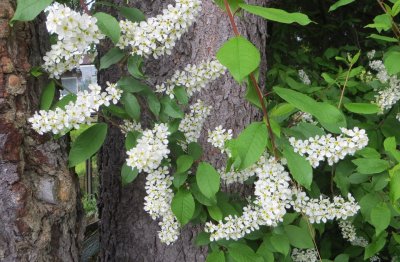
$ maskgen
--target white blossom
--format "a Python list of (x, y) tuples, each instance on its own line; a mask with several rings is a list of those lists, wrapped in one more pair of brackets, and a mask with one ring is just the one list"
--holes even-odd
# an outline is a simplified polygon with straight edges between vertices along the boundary
[(176, 0), (176, 6), (168, 5), (167, 8), (162, 11), (162, 14), (150, 18), (145, 21), (137, 22), (133, 22), (126, 20), (120, 20), (121, 36), (118, 45), (121, 49), (127, 48), (129, 47), (132, 55), (148, 56), (152, 54), (156, 58), (165, 54), (171, 54), (171, 50), (175, 46), (175, 42), (185, 33), (195, 20), (201, 9), (201, 0)]
[(106, 106), (110, 105), (110, 102), (116, 104), (119, 100), (122, 94), (122, 90), (118, 89), (115, 84), (111, 84), (107, 82), (106, 92), (101, 92), (101, 87), (96, 84), (90, 84), (89, 87), (90, 93), (87, 90), (78, 92), (75, 102), (70, 101), (65, 107), (65, 109), (58, 108), (49, 111), (41, 110), (33, 115), (34, 116), (27, 120), (32, 124), (32, 128), (40, 134), (50, 132), (54, 134), (58, 134), (63, 132), (72, 128), (78, 129), (80, 124), (90, 124), (93, 120), (91, 116), (92, 114), (97, 112), (100, 106), (104, 105)]
[(312, 199), (307, 196), (306, 193), (296, 189), (293, 189), (293, 193), (294, 199), (291, 203), (294, 210), (303, 214), (308, 218), (311, 223), (316, 223), (318, 224), (322, 222), (325, 223), (329, 220), (340, 219), (346, 219), (353, 216), (357, 214), (360, 209), (360, 207), (353, 197), (349, 193), (347, 197), (348, 201), (340, 196), (335, 196), (332, 201), (328, 198), (321, 195), (319, 199)]
[(255, 200), (243, 208), (243, 213), (240, 217), (236, 215), (225, 217), (223, 221), (219, 221), (217, 225), (211, 222), (207, 222), (205, 226), (205, 231), (211, 234), (210, 241), (216, 241), (220, 239), (231, 239), (236, 240), (255, 230), (264, 225), (275, 226), (281, 221), (286, 213), (285, 207), (288, 205), (291, 198), (291, 191), (289, 187), (289, 183), (290, 179), (289, 174), (285, 171), (283, 166), (273, 157), (269, 158), (268, 155), (263, 155), (257, 163), (257, 169), (255, 170), (258, 180), (255, 184)]
[(57, 34), (57, 43), (51, 46), (51, 50), (47, 52), (44, 58), (44, 63), (43, 67), (50, 75), (50, 77), (59, 78), (64, 72), (69, 71), (79, 66), (83, 61), (84, 55), (88, 52), (91, 45), (99, 43), (99, 40), (104, 38), (96, 24), (97, 19), (86, 14), (81, 14), (64, 5), (57, 3), (55, 3), (46, 9), (48, 12), (46, 24), (48, 32)]
[(168, 167), (161, 167), (155, 170), (154, 170), (147, 175), (145, 188), (147, 195), (144, 200), (144, 210), (149, 213), (153, 220), (162, 219), (159, 223), (161, 230), (158, 232), (160, 240), (168, 245), (176, 241), (178, 238), (180, 230), (180, 225), (171, 209), (171, 203), (174, 195), (171, 188), (173, 177), (169, 175)]
[(140, 172), (144, 171), (145, 172), (150, 173), (157, 169), (160, 165), (162, 160), (166, 158), (170, 152), (168, 148), (168, 137), (170, 133), (166, 124), (156, 124), (154, 129), (149, 129), (144, 131), (142, 136), (137, 140), (137, 145), (133, 148), (128, 151), (127, 165), (133, 168), (135, 168)]
[(293, 120), (294, 124), (297, 124), (301, 122), (312, 123), (310, 124), (317, 125), (318, 123), (318, 122), (314, 120), (312, 115), (306, 112), (298, 111), (300, 112), (295, 113), (292, 117), (292, 122)]
[(183, 132), (185, 136), (187, 143), (196, 142), (200, 136), (201, 130), (206, 118), (210, 115), (212, 106), (206, 106), (202, 100), (196, 100), (198, 101), (190, 106), (190, 112), (186, 113), (179, 126), (179, 131)]
[(293, 147), (295, 152), (303, 156), (306, 156), (306, 158), (314, 168), (319, 166), (319, 162), (322, 161), (327, 160), (329, 165), (332, 165), (348, 155), (354, 155), (356, 151), (365, 147), (368, 143), (368, 138), (364, 129), (359, 129), (357, 126), (352, 129), (341, 128), (342, 134), (334, 138), (331, 134), (313, 137), (306, 140), (296, 140), (293, 136), (288, 140)]
[(222, 154), (223, 153), (226, 151), (225, 146), (225, 142), (232, 139), (232, 131), (230, 128), (229, 130), (223, 129), (222, 125), (215, 127), (215, 130), (212, 131), (208, 130), (208, 139), (207, 141), (209, 142), (215, 147), (221, 150)]
[(294, 262), (318, 262), (319, 260), (317, 251), (314, 249), (307, 249), (303, 250), (296, 248), (295, 248), (292, 250), (291, 257)]
[(308, 85), (312, 84), (311, 83), (311, 80), (310, 80), (308, 75), (307, 74), (303, 69), (299, 69), (301, 70), (298, 70), (298, 73), (299, 77), (303, 84)]
[(357, 246), (365, 247), (370, 243), (363, 237), (357, 236), (356, 230), (354, 226), (350, 221), (346, 220), (340, 220), (338, 224), (342, 234), (343, 238), (347, 240), (352, 244), (350, 245)]
[(120, 125), (121, 132), (126, 136), (130, 131), (134, 131), (143, 132), (143, 130), (140, 123), (137, 122), (133, 120), (128, 120), (124, 119), (123, 122), (124, 123)]
[(161, 84), (156, 86), (156, 92), (164, 92), (172, 98), (175, 96), (173, 92), (175, 87), (180, 86), (185, 87), (188, 95), (190, 98), (195, 92), (199, 92), (206, 87), (207, 84), (216, 79), (220, 76), (225, 73), (226, 69), (218, 60), (213, 60), (211, 61), (204, 61), (197, 65), (192, 65), (190, 64), (185, 67), (183, 71), (177, 70), (170, 79)]

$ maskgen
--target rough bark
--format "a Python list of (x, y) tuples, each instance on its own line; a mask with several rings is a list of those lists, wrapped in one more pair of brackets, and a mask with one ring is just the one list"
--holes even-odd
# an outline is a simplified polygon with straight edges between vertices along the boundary
[(38, 107), (40, 91), (47, 84), (43, 81), (29, 77), (30, 67), (39, 65), (48, 39), (44, 26), (43, 19), (39, 19), (34, 23), (16, 23), (12, 28), (8, 24), (14, 12), (17, 1), (1, 0), (0, 5), (0, 261), (78, 261), (79, 257), (77, 241), (81, 216), (77, 210), (77, 192), (78, 184), (74, 175), (67, 169), (66, 148), (65, 140), (54, 140), (49, 135), (41, 136), (30, 129), (27, 119)]
[[(124, 144), (124, 138), (116, 128), (111, 127), (107, 140), (99, 157), (101, 181), (100, 198), (100, 242), (101, 248), (99, 257), (100, 261), (205, 261), (207, 250), (195, 246), (192, 241), (201, 228), (195, 227), (187, 227), (182, 230), (181, 236), (177, 242), (170, 246), (160, 243), (157, 237), (158, 226), (143, 209), (144, 187), (145, 179), (144, 175), (139, 176), (133, 183), (125, 187), (121, 187), (120, 174), (120, 169), (125, 159)], [(211, 0), (204, 0), (202, 13), (188, 33), (184, 35), (175, 48), (171, 56), (166, 56), (156, 61), (146, 61), (146, 73), (154, 83), (160, 82), (172, 75), (175, 70), (181, 69), (188, 63), (194, 64), (213, 57), (221, 44), (233, 35), (228, 18)], [(212, 129), (219, 125), (233, 129), (238, 134), (248, 123), (259, 116), (258, 111), (244, 100), (245, 86), (239, 86), (228, 74), (216, 81), (206, 90), (191, 100), (201, 99), (214, 107), (212, 113), (203, 129), (203, 134), (200, 141), (205, 151), (202, 160), (209, 161), (219, 168), (224, 163), (224, 159), (217, 150), (211, 148), (206, 142), (204, 135), (208, 129)], [(265, 22), (261, 19), (251, 15), (245, 15), (237, 20), (242, 35), (249, 37), (260, 49), (263, 56), (263, 63), (260, 71), (264, 72), (266, 67), (265, 52), (265, 44), (267, 35)], [(154, 1), (140, 1), (137, 6), (147, 14), (156, 14), (168, 4), (160, 0)], [(100, 72), (100, 83), (118, 80), (121, 70), (115, 67), (105, 72)], [(260, 5), (265, 5), (266, 0), (251, 1)], [(105, 51), (107, 45), (101, 46), (101, 52)], [(264, 86), (264, 79), (261, 75), (260, 82)]]

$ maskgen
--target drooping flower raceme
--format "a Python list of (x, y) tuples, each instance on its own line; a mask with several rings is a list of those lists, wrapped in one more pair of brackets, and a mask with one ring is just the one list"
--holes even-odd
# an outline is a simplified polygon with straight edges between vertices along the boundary
[(303, 214), (308, 218), (311, 223), (319, 223), (324, 222), (325, 224), (328, 220), (341, 219), (346, 219), (353, 216), (357, 214), (360, 209), (360, 207), (353, 197), (349, 193), (347, 197), (348, 201), (340, 196), (335, 196), (332, 202), (326, 197), (320, 196), (320, 199), (311, 199), (307, 196), (305, 192), (300, 191), (296, 189), (293, 189), (293, 193), (294, 199), (291, 203), (295, 211), (299, 212)]
[(89, 50), (90, 45), (99, 43), (98, 42), (105, 37), (99, 30), (98, 26), (96, 25), (97, 19), (86, 14), (81, 14), (72, 10), (68, 7), (59, 3), (55, 3), (47, 9), (48, 13), (46, 24), (48, 32), (57, 34), (57, 43), (51, 46), (51, 50), (45, 54), (43, 67), (50, 75), (50, 77), (59, 78), (64, 72), (69, 71), (79, 66), (83, 61), (83, 57)]
[(315, 262), (319, 261), (318, 254), (316, 250), (314, 249), (307, 249), (303, 250), (296, 248), (295, 248), (292, 250), (291, 257), (294, 262)]
[(310, 123), (317, 126), (318, 122), (314, 120), (312, 115), (306, 112), (299, 111), (292, 116), (292, 120), (294, 124), (297, 124), (303, 122)]
[(196, 142), (200, 136), (201, 130), (206, 118), (210, 115), (212, 106), (206, 106), (202, 100), (196, 100), (198, 101), (190, 106), (190, 112), (185, 115), (181, 122), (179, 126), (179, 131), (183, 132), (185, 136), (187, 143)]
[(162, 160), (166, 158), (170, 152), (168, 148), (168, 137), (170, 133), (166, 124), (156, 124), (154, 129), (149, 129), (144, 131), (142, 136), (137, 140), (137, 145), (133, 148), (128, 151), (127, 165), (133, 168), (135, 168), (140, 172), (144, 171), (145, 172), (150, 173), (157, 169), (160, 165)]
[(172, 77), (163, 83), (156, 86), (156, 92), (162, 93), (164, 92), (172, 98), (175, 96), (173, 92), (175, 87), (180, 86), (185, 87), (188, 95), (190, 98), (195, 92), (199, 92), (203, 89), (212, 81), (216, 79), (225, 73), (226, 69), (218, 60), (212, 60), (210, 61), (204, 61), (197, 65), (193, 65), (189, 64), (182, 71), (178, 70), (174, 73)]
[(179, 233), (180, 225), (171, 209), (171, 203), (174, 195), (171, 188), (173, 177), (169, 175), (169, 168), (165, 166), (157, 169), (148, 174), (146, 178), (146, 183), (145, 187), (147, 195), (145, 198), (144, 209), (149, 213), (153, 220), (160, 219), (159, 225), (161, 226), (161, 230), (159, 232), (159, 237), (162, 242), (168, 245), (174, 242), (178, 239)]
[(295, 151), (301, 155), (306, 157), (314, 168), (319, 166), (319, 162), (322, 161), (327, 160), (329, 165), (332, 165), (348, 155), (354, 155), (355, 152), (365, 147), (368, 143), (368, 138), (364, 129), (359, 129), (357, 126), (352, 129), (341, 128), (342, 134), (334, 138), (331, 134), (321, 136), (317, 136), (304, 140), (296, 140), (293, 136), (289, 140), (290, 144), (293, 146)]
[(175, 46), (175, 42), (184, 34), (193, 23), (196, 17), (200, 13), (201, 7), (201, 0), (176, 0), (176, 6), (168, 5), (167, 9), (164, 9), (161, 14), (138, 23), (125, 20), (120, 20), (121, 36), (118, 45), (121, 49), (128, 48), (129, 46), (132, 55), (148, 56), (152, 54), (156, 58), (165, 54), (171, 54), (171, 50)]
[(353, 224), (349, 221), (345, 220), (342, 220), (338, 222), (343, 238), (347, 240), (352, 244), (350, 245), (357, 246), (366, 247), (369, 243), (365, 238), (358, 236), (357, 235), (356, 230)]
[(121, 132), (126, 136), (129, 132), (134, 131), (143, 132), (143, 130), (140, 123), (133, 120), (128, 120), (124, 119), (123, 122), (124, 123), (120, 125)]
[(255, 184), (255, 200), (244, 208), (242, 216), (228, 216), (223, 221), (219, 221), (217, 225), (211, 222), (207, 222), (205, 226), (205, 231), (211, 234), (210, 241), (216, 241), (220, 239), (232, 239), (236, 240), (255, 230), (264, 225), (275, 226), (282, 221), (283, 217), (286, 213), (286, 208), (290, 201), (291, 197), (291, 191), (289, 187), (289, 183), (290, 179), (289, 174), (285, 171), (283, 166), (273, 157), (269, 158), (267, 154), (258, 159), (256, 173), (258, 180)]
[(311, 80), (310, 80), (308, 75), (307, 74), (303, 69), (299, 69), (301, 70), (298, 70), (298, 73), (299, 77), (303, 84), (308, 85), (312, 84), (311, 83)]
[(98, 111), (99, 107), (103, 105), (107, 106), (111, 103), (116, 104), (119, 100), (122, 94), (122, 90), (118, 89), (115, 84), (111, 84), (107, 82), (108, 87), (106, 88), (106, 92), (101, 92), (101, 87), (96, 84), (90, 84), (89, 87), (90, 92), (86, 90), (78, 92), (75, 102), (69, 102), (65, 107), (65, 109), (58, 108), (49, 111), (41, 110), (35, 113), (28, 121), (32, 124), (32, 128), (40, 134), (50, 132), (54, 134), (58, 134), (63, 132), (72, 128), (78, 129), (80, 124), (90, 124), (92, 121), (92, 114)]

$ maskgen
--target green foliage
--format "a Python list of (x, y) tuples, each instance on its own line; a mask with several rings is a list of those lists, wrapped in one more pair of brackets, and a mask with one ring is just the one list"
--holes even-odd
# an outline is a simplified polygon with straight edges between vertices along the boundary
[(301, 185), (309, 189), (311, 185), (313, 177), (313, 173), (312, 168), (308, 160), (305, 159), (305, 157), (298, 155), (300, 154), (295, 153), (293, 149), (290, 145), (286, 145), (284, 149), (283, 150), (283, 155), (286, 159), (287, 161), (287, 165), (291, 174), (296, 181)]
[(195, 209), (195, 203), (192, 194), (188, 191), (184, 189), (180, 189), (173, 198), (171, 206), (173, 212), (182, 226), (186, 225), (190, 220), (193, 216)]
[(240, 4), (239, 6), (248, 12), (262, 17), (268, 20), (281, 23), (289, 24), (293, 23), (297, 23), (304, 26), (312, 22), (308, 17), (307, 15), (300, 13), (289, 13), (284, 10), (280, 9), (272, 8), (266, 8), (258, 6), (244, 4)]
[(115, 44), (118, 43), (120, 37), (121, 29), (120, 29), (118, 21), (112, 16), (108, 14), (101, 12), (97, 13), (93, 16), (97, 18), (97, 24), (102, 33), (103, 33), (111, 39)]
[(240, 82), (247, 76), (251, 73), (256, 70), (260, 62), (260, 54), (257, 48), (250, 42), (246, 39), (240, 36), (229, 39), (219, 50), (216, 55), (221, 64), (227, 67), (230, 72), (236, 81)]
[(56, 90), (54, 81), (51, 81), (43, 90), (41, 95), (40, 102), (40, 109), (43, 110), (48, 110), (50, 109), (54, 99), (55, 93)]
[(134, 181), (138, 175), (138, 171), (137, 169), (133, 169), (130, 167), (125, 163), (124, 164), (122, 167), (121, 172), (122, 185), (126, 185)]
[(215, 195), (218, 191), (220, 186), (220, 177), (218, 173), (210, 164), (206, 163), (200, 163), (197, 170), (196, 177), (196, 181), (201, 193), (207, 198), (211, 198), (215, 196)]
[(125, 55), (123, 51), (121, 49), (117, 48), (111, 48), (100, 60), (100, 70), (109, 68), (110, 66), (119, 62)]
[(17, 8), (12, 19), (10, 20), (10, 24), (12, 25), (17, 21), (30, 21), (34, 19), (37, 15), (53, 2), (53, 0), (18, 0), (17, 3)]
[(93, 125), (78, 136), (75, 141), (72, 145), (69, 154), (69, 167), (72, 167), (89, 158), (93, 155), (100, 149), (104, 142), (107, 132), (107, 125), (103, 123), (99, 123)]

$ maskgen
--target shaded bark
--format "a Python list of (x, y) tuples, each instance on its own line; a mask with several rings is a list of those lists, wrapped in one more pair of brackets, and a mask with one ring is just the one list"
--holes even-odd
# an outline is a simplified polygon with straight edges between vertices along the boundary
[[(141, 175), (131, 184), (125, 187), (121, 187), (120, 174), (120, 169), (126, 157), (124, 150), (124, 136), (115, 128), (110, 126), (110, 131), (104, 146), (99, 156), (99, 162), (101, 181), (99, 210), (101, 222), (100, 229), (100, 242), (101, 248), (99, 257), (100, 261), (205, 261), (207, 250), (195, 246), (192, 241), (201, 228), (190, 226), (184, 228), (178, 241), (169, 247), (159, 242), (157, 235), (159, 228), (158, 223), (152, 220), (143, 209), (145, 175)], [(224, 41), (233, 36), (227, 15), (220, 10), (211, 0), (204, 0), (202, 13), (190, 30), (177, 44), (171, 56), (166, 56), (157, 61), (151, 60), (146, 62), (146, 73), (154, 84), (158, 83), (172, 75), (175, 70), (181, 69), (189, 63), (194, 64), (213, 57), (218, 49)], [(260, 117), (258, 110), (248, 104), (244, 99), (245, 87), (238, 84), (227, 74), (214, 82), (207, 90), (195, 96), (192, 100), (201, 99), (213, 107), (212, 115), (208, 119), (203, 129), (203, 133), (200, 142), (205, 150), (202, 160), (211, 162), (215, 167), (221, 167), (225, 160), (218, 151), (209, 146), (204, 135), (208, 129), (213, 129), (219, 125), (233, 129), (237, 135), (252, 120)], [(241, 33), (250, 38), (252, 42), (258, 46), (263, 56), (263, 62), (260, 72), (264, 72), (266, 67), (265, 52), (265, 44), (267, 35), (265, 22), (257, 17), (247, 14), (237, 20)], [(154, 1), (140, 1), (137, 6), (147, 14), (153, 15), (159, 13), (167, 4), (160, 0)], [(107, 81), (117, 81), (122, 70), (115, 66), (109, 70), (99, 73), (99, 80), (102, 85)], [(101, 55), (110, 47), (104, 42), (100, 49)], [(267, 1), (257, 0), (252, 2), (264, 6)], [(264, 86), (264, 77), (261, 73), (260, 83)]]
[(76, 177), (67, 169), (66, 144), (64, 140), (53, 140), (50, 135), (40, 136), (30, 128), (27, 119), (38, 109), (39, 97), (41, 90), (46, 84), (43, 79), (34, 79), (28, 75), (31, 67), (40, 65), (44, 50), (48, 45), (48, 39), (42, 16), (33, 23), (17, 23), (11, 28), (8, 24), (15, 10), (16, 1), (2, 0), (0, 4), (0, 261), (79, 261), (77, 241), (81, 215), (77, 208), (78, 183)]

